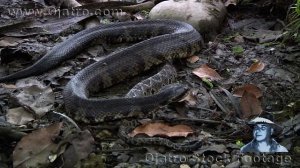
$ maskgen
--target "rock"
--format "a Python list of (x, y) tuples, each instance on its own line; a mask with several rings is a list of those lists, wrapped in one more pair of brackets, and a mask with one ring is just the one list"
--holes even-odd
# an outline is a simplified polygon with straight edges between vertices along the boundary
[(195, 164), (197, 165), (193, 166), (193, 168), (200, 168), (200, 164)]
[(212, 168), (219, 168), (221, 167), (216, 164), (212, 164), (211, 167)]
[(190, 168), (190, 166), (186, 164), (182, 164), (181, 163), (180, 168)]
[(182, 21), (190, 24), (197, 30), (202, 34), (206, 34), (208, 38), (212, 38), (220, 28), (221, 24), (225, 17), (226, 13), (226, 8), (221, 0), (179, 0), (173, 1), (175, 0), (165, 1), (160, 3), (153, 7), (149, 14), (150, 19), (170, 19)]
[(241, 162), (240, 161), (237, 161), (233, 162), (227, 165), (225, 168), (239, 168), (241, 164)]

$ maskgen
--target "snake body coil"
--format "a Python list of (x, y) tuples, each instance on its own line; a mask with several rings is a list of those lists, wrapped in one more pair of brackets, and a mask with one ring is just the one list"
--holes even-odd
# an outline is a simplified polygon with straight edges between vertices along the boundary
[(127, 22), (106, 25), (93, 28), (82, 31), (55, 47), (42, 58), (33, 65), (19, 72), (0, 78), (0, 82), (13, 80), (34, 75), (38, 75), (58, 65), (65, 60), (75, 56), (90, 45), (89, 44), (98, 39), (109, 42), (110, 40), (122, 42), (145, 40), (122, 50), (112, 53), (106, 58), (87, 67), (82, 70), (71, 79), (65, 88), (63, 92), (66, 111), (75, 115), (75, 119), (87, 122), (97, 122), (105, 120), (133, 116), (140, 112), (146, 113), (156, 108), (160, 105), (183, 93), (187, 90), (180, 85), (176, 85), (153, 95), (142, 97), (106, 99), (89, 98), (90, 91), (97, 91), (111, 86), (125, 79), (136, 75), (151, 68), (152, 66), (157, 65), (176, 58), (182, 58), (191, 55), (200, 50), (202, 41), (201, 35), (190, 25), (179, 21), (163, 20)]

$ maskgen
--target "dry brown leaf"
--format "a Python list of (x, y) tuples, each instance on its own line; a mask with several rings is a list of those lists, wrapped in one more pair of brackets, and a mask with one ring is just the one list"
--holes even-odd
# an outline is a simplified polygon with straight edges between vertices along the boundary
[(209, 67), (205, 64), (203, 65), (199, 68), (197, 68), (193, 70), (193, 74), (194, 74), (199, 77), (202, 78), (207, 78), (213, 80), (221, 80), (222, 78), (215, 70)]
[(0, 47), (14, 47), (18, 45), (19, 43), (23, 42), (23, 40), (19, 38), (11, 37), (4, 37), (0, 38)]
[(248, 73), (253, 73), (262, 71), (264, 69), (265, 65), (263, 62), (259, 61), (258, 61), (254, 63), (245, 71)]
[(52, 107), (54, 103), (55, 97), (55, 95), (50, 86), (46, 86), (42, 83), (33, 79), (28, 83), (24, 82), (23, 84), (16, 84), (17, 88), (18, 87), (23, 89), (17, 94), (15, 96), (20, 104), (29, 108), (34, 111), (37, 116), (42, 116), (48, 112)]
[(192, 57), (188, 57), (187, 60), (189, 63), (193, 63), (197, 62), (200, 58), (197, 56), (190, 56)]
[(241, 107), (242, 113), (240, 117), (240, 118), (245, 119), (249, 119), (250, 117), (257, 116), (261, 114), (263, 110), (262, 111), (261, 103), (256, 97), (253, 93), (250, 93), (245, 90), (241, 99)]
[(15, 108), (9, 109), (6, 115), (7, 121), (12, 124), (18, 125), (22, 125), (34, 120), (34, 118), (33, 114), (27, 111), (22, 107), (17, 107), (19, 108)]
[(262, 97), (262, 91), (256, 86), (252, 84), (246, 84), (240, 87), (235, 88), (233, 92), (233, 95), (237, 97), (242, 97), (245, 91), (246, 91), (255, 95), (256, 98), (258, 98)]
[(198, 90), (190, 90), (179, 102), (183, 102), (183, 101), (187, 103), (188, 105), (193, 106), (197, 104), (197, 96)]
[(63, 124), (61, 123), (56, 123), (44, 128), (42, 128), (38, 130), (34, 131), (26, 136), (23, 137), (18, 143), (13, 153), (13, 166), (16, 167), (37, 167), (41, 165), (45, 165), (49, 164), (49, 157), (52, 155), (57, 154), (53, 152), (59, 152), (58, 149), (58, 143), (53, 142), (54, 139), (58, 136), (60, 131), (62, 128)]
[(186, 137), (194, 132), (189, 126), (185, 125), (180, 125), (170, 126), (164, 123), (148, 123), (143, 125), (142, 125), (135, 128), (129, 135), (131, 137), (133, 137), (138, 134), (145, 134), (151, 137), (152, 137), (156, 135), (171, 137)]

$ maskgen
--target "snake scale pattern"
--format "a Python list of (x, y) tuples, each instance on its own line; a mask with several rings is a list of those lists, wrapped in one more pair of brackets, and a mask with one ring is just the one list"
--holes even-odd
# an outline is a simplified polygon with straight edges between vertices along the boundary
[(66, 109), (69, 113), (75, 114), (75, 119), (87, 122), (95, 122), (135, 116), (152, 111), (161, 105), (185, 93), (187, 89), (179, 84), (173, 86), (165, 89), (153, 95), (141, 97), (127, 97), (108, 99), (89, 98), (89, 93), (98, 91), (104, 88), (106, 88), (149, 69), (154, 66), (166, 62), (175, 58), (182, 58), (191, 55), (200, 50), (202, 40), (200, 35), (193, 27), (188, 24), (176, 21), (160, 20), (154, 20), (152, 21), (141, 21), (113, 24), (101, 29), (98, 29), (90, 34), (98, 33), (103, 36), (119, 38), (121, 40), (147, 39), (136, 44), (111, 54), (105, 59), (89, 66), (75, 75), (69, 82), (64, 91), (64, 97)]
[[(18, 79), (41, 74), (57, 66), (63, 61), (74, 57), (87, 48), (95, 41), (116, 42), (129, 42), (138, 41), (138, 43), (124, 49), (112, 53), (104, 59), (85, 68), (75, 75), (66, 86), (63, 93), (66, 111), (76, 119), (88, 123), (93, 123), (135, 116), (152, 111), (162, 105), (177, 98), (186, 92), (187, 88), (180, 84), (175, 84), (171, 87), (167, 87), (155, 94), (146, 96), (139, 96), (144, 93), (128, 93), (125, 97), (109, 99), (89, 98), (90, 92), (96, 92), (109, 87), (128, 78), (135, 76), (147, 70), (156, 65), (162, 64), (174, 59), (186, 57), (193, 54), (201, 49), (202, 43), (202, 37), (191, 25), (182, 22), (170, 20), (145, 20), (143, 21), (125, 22), (103, 25), (82, 31), (56, 46), (44, 56), (31, 66), (20, 71), (0, 78), (0, 82), (6, 82)], [(135, 89), (139, 91), (141, 86), (137, 85)]]
[(179, 21), (163, 20), (144, 20), (146, 21), (126, 22), (99, 26), (79, 32), (72, 37), (53, 48), (53, 49), (31, 66), (20, 71), (0, 78), (0, 82), (10, 81), (30, 76), (41, 74), (57, 66), (63, 61), (72, 58), (81, 52), (96, 40), (127, 42), (145, 40), (136, 44), (111, 54), (106, 58), (83, 69), (72, 78), (64, 89), (64, 99), (66, 111), (74, 116), (76, 120), (80, 120), (88, 123), (119, 118), (134, 116), (141, 112), (146, 113), (154, 109), (186, 91), (187, 90), (178, 84), (153, 95), (141, 97), (106, 99), (89, 98), (89, 93), (103, 89), (113, 85), (127, 78), (137, 75), (143, 71), (147, 70), (154, 66), (176, 58), (181, 58), (186, 57), (200, 50), (202, 41), (201, 35), (190, 25)]

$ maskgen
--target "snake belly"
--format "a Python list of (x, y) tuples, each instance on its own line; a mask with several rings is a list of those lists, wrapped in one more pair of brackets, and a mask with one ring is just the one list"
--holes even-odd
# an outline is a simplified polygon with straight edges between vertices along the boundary
[(0, 78), (0, 82), (5, 82), (35, 75), (39, 75), (57, 66), (62, 62), (75, 56), (84, 50), (92, 43), (97, 40), (107, 41), (105, 42), (115, 41), (124, 42), (145, 40), (119, 51), (112, 53), (106, 58), (87, 67), (82, 70), (73, 77), (65, 87), (63, 94), (66, 111), (74, 116), (75, 120), (80, 120), (87, 123), (133, 116), (140, 112), (146, 113), (154, 109), (180, 94), (186, 91), (182, 86), (168, 88), (156, 94), (149, 96), (128, 98), (128, 97), (109, 99), (89, 98), (89, 93), (106, 88), (149, 69), (154, 66), (176, 58), (182, 58), (193, 54), (201, 49), (202, 43), (202, 37), (191, 25), (182, 22), (170, 20), (142, 20), (144, 21), (125, 22), (103, 25), (82, 31), (67, 40), (56, 46), (43, 57), (31, 66), (20, 71)]

